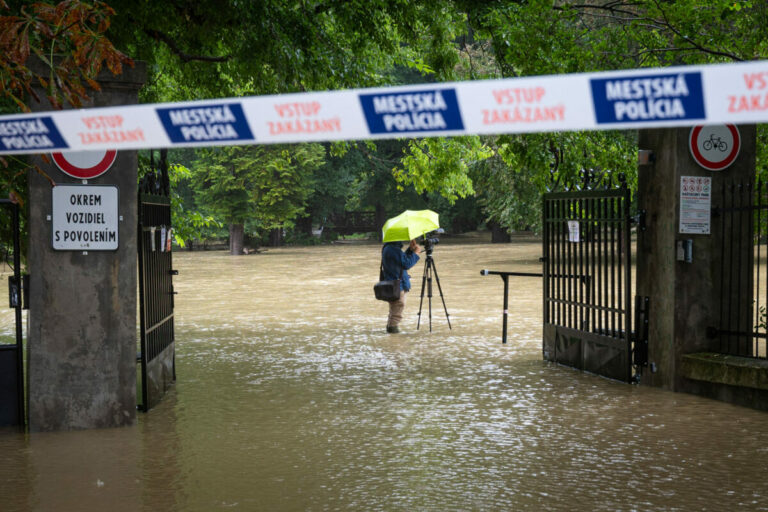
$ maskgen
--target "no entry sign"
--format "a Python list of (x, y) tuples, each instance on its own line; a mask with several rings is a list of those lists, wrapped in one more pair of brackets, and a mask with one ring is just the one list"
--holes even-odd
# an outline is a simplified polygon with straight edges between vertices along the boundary
[(712, 171), (720, 171), (731, 165), (737, 157), (741, 146), (740, 134), (736, 126), (730, 124), (720, 125), (698, 126), (692, 128), (689, 139), (689, 148), (694, 159), (700, 166)]
[(101, 150), (99, 151), (90, 151), (58, 152), (52, 153), (52, 158), (59, 169), (66, 174), (72, 177), (80, 179), (90, 179), (98, 177), (107, 171), (115, 161), (117, 152), (116, 150)]

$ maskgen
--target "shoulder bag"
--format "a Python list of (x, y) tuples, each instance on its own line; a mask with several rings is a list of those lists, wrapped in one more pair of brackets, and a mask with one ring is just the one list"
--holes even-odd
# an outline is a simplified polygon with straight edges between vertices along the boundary
[(380, 280), (373, 286), (376, 299), (390, 302), (398, 300), (401, 292), (401, 281), (403, 272), (403, 268), (401, 268), (400, 278), (393, 280), (384, 280), (383, 261), (383, 248), (382, 251), (382, 260), (380, 268)]

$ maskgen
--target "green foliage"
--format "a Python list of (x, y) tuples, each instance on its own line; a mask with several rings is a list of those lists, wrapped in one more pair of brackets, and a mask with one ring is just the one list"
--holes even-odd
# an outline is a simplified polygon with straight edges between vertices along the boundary
[(312, 172), (324, 162), (325, 149), (320, 144), (300, 144), (291, 146), (260, 146), (228, 147), (200, 150), (200, 157), (192, 166), (192, 186), (199, 204), (216, 219), (229, 225), (244, 225), (249, 221), (254, 235), (276, 227), (281, 227), (304, 212), (307, 199), (313, 187)]
[(623, 132), (568, 132), (552, 134), (531, 134), (499, 137), (494, 143), (495, 156), (476, 169), (474, 179), (482, 193), (483, 201), (490, 218), (511, 230), (540, 226), (541, 193), (553, 190), (562, 190), (566, 185), (580, 183), (584, 170), (596, 171), (597, 181), (592, 185), (600, 185), (618, 175), (623, 175), (632, 188), (636, 183), (635, 141)]
[(426, 193), (416, 190), (411, 186), (404, 186), (396, 181), (393, 175), (393, 169), (400, 163), (407, 140), (393, 140), (368, 141), (356, 144), (353, 154), (358, 171), (350, 188), (351, 193), (348, 197), (346, 206), (347, 210), (363, 210), (372, 207), (380, 212), (393, 215), (405, 209), (417, 209), (425, 204)]
[(359, 191), (359, 178), (367, 172), (366, 159), (354, 143), (346, 143), (343, 154), (333, 149), (335, 145), (331, 145), (328, 159), (318, 168), (313, 172), (314, 189), (308, 199), (306, 213), (322, 225), (334, 214), (344, 212), (348, 205)]
[[(98, 90), (99, 86), (94, 80), (104, 65), (115, 74), (121, 74), (123, 64), (134, 65), (131, 60), (116, 49), (104, 35), (109, 27), (114, 11), (106, 4), (98, 1), (90, 3), (74, 0), (62, 1), (55, 5), (46, 3), (10, 2), (8, 6), (4, 1), (0, 0), (0, 98), (12, 100), (17, 108), (23, 111), (30, 111), (27, 102), (29, 97), (37, 99), (36, 86), (43, 90), (54, 108), (60, 108), (66, 103), (79, 107), (88, 96), (88, 87)], [(28, 60), (34, 56), (44, 65), (40, 67), (31, 66)]]
[[(188, 241), (206, 239), (208, 234), (212, 234), (214, 230), (221, 228), (221, 224), (211, 216), (205, 214), (194, 208), (194, 202), (189, 189), (189, 183), (192, 178), (192, 172), (182, 161), (187, 161), (194, 156), (193, 149), (182, 149), (168, 152), (167, 158), (176, 163), (171, 163), (168, 167), (168, 174), (170, 186), (171, 212), (174, 238), (179, 247), (185, 247)], [(139, 155), (138, 162), (138, 174), (140, 179), (153, 170), (153, 163), (149, 155), (142, 151)]]
[[(6, 1), (0, 0), (0, 114), (30, 111), (28, 101), (38, 101), (43, 94), (54, 108), (60, 108), (66, 103), (79, 107), (88, 97), (89, 87), (98, 90), (100, 86), (93, 80), (104, 67), (115, 74), (121, 73), (123, 65), (133, 65), (132, 60), (116, 49), (104, 35), (115, 12), (105, 3), (68, 0), (53, 4), (41, 2)], [(27, 197), (26, 174), (31, 169), (50, 179), (39, 167), (30, 165), (25, 158), (0, 156), (0, 195), (10, 198), (23, 206)], [(22, 208), (22, 225), (25, 221), (26, 209)], [(39, 60), (39, 65), (31, 65), (34, 59)]]
[(398, 64), (411, 66), (423, 73), (433, 72), (442, 80), (450, 77), (457, 55), (451, 39), (462, 25), (463, 16), (449, 4), (436, 0), (413, 2), (402, 0), (268, 0), (256, 2), (233, 0), (201, 0), (194, 2), (136, 2), (132, 0), (112, 0), (118, 19), (108, 33), (115, 43), (136, 58), (152, 63), (150, 82), (144, 93), (146, 100), (158, 101), (263, 94), (369, 86), (392, 83), (388, 72)]
[[(4, 62), (31, 54), (50, 56), (50, 50), (66, 54), (68, 65), (54, 71), (58, 78), (77, 78), (67, 90), (49, 77), (36, 78), (44, 86), (78, 94), (99, 66), (115, 67), (126, 60), (114, 48), (148, 63), (149, 81), (141, 93), (142, 101), (171, 101), (450, 80), (510, 77), (759, 59), (768, 56), (768, 2), (729, 0), (618, 0), (591, 2), (544, 0), (473, 2), (466, 0), (298, 0), (162, 2), (114, 0), (108, 4), (68, 1), (55, 5), (11, 0), (0, 33)], [(225, 223), (245, 223), (256, 234), (277, 226), (287, 226), (306, 213), (320, 219), (344, 209), (375, 209), (378, 214), (431, 203), (449, 211), (475, 212), (473, 197), (480, 196), (486, 217), (512, 229), (536, 224), (540, 193), (576, 179), (583, 169), (596, 169), (607, 179), (611, 173), (625, 173), (630, 183), (635, 183), (635, 135), (617, 132), (578, 132), (402, 141), (337, 142), (324, 147), (317, 145), (228, 148), (201, 151), (196, 161), (182, 161), (170, 171), (178, 192), (174, 205), (179, 236), (217, 228), (214, 218)], [(0, 67), (6, 111), (23, 107), (14, 102), (30, 83), (13, 86), (8, 74), (13, 65)], [(23, 167), (4, 169), (3, 176), (9, 190), (23, 191)], [(768, 130), (758, 127), (758, 161), (760, 168), (768, 161)]]
[(402, 168), (395, 169), (394, 176), (400, 183), (413, 185), (418, 193), (429, 191), (437, 191), (451, 203), (460, 197), (467, 197), (475, 192), (469, 174), (470, 167), (476, 163), (492, 156), (493, 152), (476, 136), (449, 138), (413, 139), (408, 142), (408, 153), (402, 160)]
[(304, 213), (307, 199), (315, 184), (311, 173), (323, 164), (325, 153), (323, 146), (316, 144), (301, 144), (276, 151), (257, 169), (256, 206), (256, 217), (264, 228), (269, 229), (280, 227)]
[(214, 228), (221, 228), (222, 224), (210, 215), (206, 215), (196, 210), (186, 208), (184, 199), (179, 191), (183, 182), (188, 182), (192, 177), (192, 171), (183, 165), (179, 164), (169, 165), (169, 176), (171, 195), (171, 213), (173, 221), (175, 242), (181, 247), (185, 247), (188, 240), (206, 238), (204, 234)]
[[(768, 3), (726, 0), (680, 0), (673, 2), (653, 0), (619, 0), (608, 2), (568, 2), (560, 0), (529, 0), (490, 2), (453, 2), (467, 16), (466, 33), (457, 38), (460, 60), (454, 71), (462, 78), (493, 78), (734, 61), (764, 58), (768, 53)], [(423, 141), (413, 140), (395, 175), (401, 184), (412, 184), (420, 191), (436, 191), (451, 200), (476, 192), (480, 195), (487, 217), (512, 230), (538, 224), (540, 193), (574, 181), (584, 169), (596, 170), (605, 180), (618, 173), (624, 174), (632, 187), (636, 181), (636, 147), (634, 133), (606, 132), (571, 132)], [(768, 161), (768, 132), (761, 126), (758, 130), (758, 166)]]

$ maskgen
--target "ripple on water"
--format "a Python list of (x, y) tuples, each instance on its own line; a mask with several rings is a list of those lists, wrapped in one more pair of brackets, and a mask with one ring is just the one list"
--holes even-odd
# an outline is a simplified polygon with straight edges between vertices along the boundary
[[(431, 334), (426, 309), (417, 332), (418, 288), (408, 298), (402, 335), (385, 334), (386, 305), (372, 300), (370, 287), (378, 274), (378, 246), (287, 248), (236, 259), (217, 253), (175, 253), (178, 268), (176, 326), (178, 382), (173, 392), (122, 439), (93, 435), (50, 437), (50, 442), (0, 435), (0, 502), (53, 510), (76, 491), (100, 493), (129, 510), (505, 510), (768, 510), (768, 494), (764, 490), (768, 440), (764, 414), (705, 399), (617, 383), (541, 361), (541, 288), (537, 279), (522, 279), (511, 286), (509, 343), (501, 345), (501, 281), (477, 276), (479, 268), (508, 268), (536, 272), (539, 244), (444, 245), (435, 254), (453, 329), (448, 328), (441, 302), (433, 301)], [(71, 487), (57, 486), (58, 497), (40, 487), (65, 476)], [(93, 476), (88, 467), (103, 467), (110, 479)], [(418, 284), (421, 269), (411, 271)], [(106, 485), (91, 489), (98, 478)]]

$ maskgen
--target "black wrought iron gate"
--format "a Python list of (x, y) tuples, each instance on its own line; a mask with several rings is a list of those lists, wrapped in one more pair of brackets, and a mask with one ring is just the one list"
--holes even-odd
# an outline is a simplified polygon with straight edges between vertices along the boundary
[(623, 184), (619, 189), (605, 190), (585, 190), (545, 194), (543, 201), (543, 261), (544, 295), (543, 312), (544, 330), (543, 353), (546, 359), (618, 380), (629, 382), (632, 378), (632, 334), (631, 311), (632, 281), (631, 277), (630, 192)]
[(140, 409), (147, 411), (156, 405), (175, 381), (174, 294), (172, 276), (176, 274), (172, 267), (171, 236), (171, 207), (166, 169), (162, 169), (158, 174), (149, 174), (143, 179), (139, 188), (138, 221), (139, 304), (140, 308), (140, 349), (139, 360), (141, 367), (142, 394)]
[(8, 236), (13, 241), (3, 248), (7, 259), (12, 259), (12, 273), (9, 277), (9, 307), (15, 311), (14, 343), (4, 344), (0, 343), (0, 427), (25, 425), (24, 380), (22, 325), (22, 308), (28, 301), (23, 299), (28, 287), (22, 287), (22, 279), (20, 266), (19, 213), (18, 205), (4, 198), (0, 203), (0, 227)]

